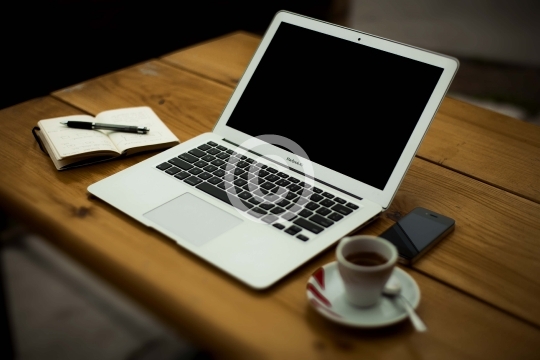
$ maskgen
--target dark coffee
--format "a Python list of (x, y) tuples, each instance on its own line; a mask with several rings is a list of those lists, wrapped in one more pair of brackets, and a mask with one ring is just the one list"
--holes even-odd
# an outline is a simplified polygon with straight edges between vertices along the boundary
[(385, 257), (378, 253), (372, 252), (355, 252), (357, 253), (352, 253), (345, 256), (346, 260), (354, 264), (364, 266), (375, 266), (384, 264), (388, 261)]

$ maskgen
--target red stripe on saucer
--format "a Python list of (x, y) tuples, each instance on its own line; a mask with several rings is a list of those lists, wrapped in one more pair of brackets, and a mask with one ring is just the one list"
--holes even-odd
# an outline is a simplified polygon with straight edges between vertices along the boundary
[(332, 306), (329, 300), (316, 289), (313, 284), (309, 283), (307, 285), (307, 289), (318, 299), (324, 304), (329, 307), (333, 307)]
[(325, 275), (324, 268), (321, 267), (312, 275), (315, 279), (319, 285), (324, 291), (325, 288), (325, 284), (324, 279)]

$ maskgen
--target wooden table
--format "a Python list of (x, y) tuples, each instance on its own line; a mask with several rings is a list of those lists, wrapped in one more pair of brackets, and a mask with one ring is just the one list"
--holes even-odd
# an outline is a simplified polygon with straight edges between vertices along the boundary
[(39, 119), (82, 113), (95, 114), (106, 109), (149, 105), (182, 141), (211, 130), (260, 40), (255, 35), (239, 32), (109, 74), (0, 111), (0, 159), (2, 166), (0, 181), (0, 204), (5, 211), (19, 219), (57, 246), (146, 306), (185, 336), (221, 357), (250, 358), (292, 358), (469, 359), (537, 359), (540, 355), (540, 173), (540, 127), (532, 125), (449, 98), (445, 99), (392, 205), (379, 221), (362, 230), (362, 234), (379, 234), (416, 206), (423, 206), (456, 219), (456, 231), (413, 266), (405, 269), (419, 284), (423, 296), (418, 311), (430, 329), (427, 333), (416, 333), (407, 321), (388, 328), (371, 331), (341, 327), (324, 319), (311, 309), (306, 300), (306, 281), (315, 269), (335, 259), (333, 247), (301, 267), (269, 290), (259, 292), (253, 291), (149, 229), (87, 193), (86, 186), (153, 155), (147, 154), (62, 172), (57, 171), (49, 158), (40, 151), (31, 134), (31, 129)]

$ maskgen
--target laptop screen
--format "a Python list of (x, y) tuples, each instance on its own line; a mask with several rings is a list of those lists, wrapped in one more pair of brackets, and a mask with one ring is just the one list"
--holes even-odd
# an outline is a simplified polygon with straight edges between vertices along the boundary
[(286, 23), (281, 23), (248, 84), (227, 122), (228, 126), (252, 136), (271, 134), (281, 135), (298, 143), (307, 154), (310, 160), (381, 190), (383, 190), (442, 73), (442, 68)]

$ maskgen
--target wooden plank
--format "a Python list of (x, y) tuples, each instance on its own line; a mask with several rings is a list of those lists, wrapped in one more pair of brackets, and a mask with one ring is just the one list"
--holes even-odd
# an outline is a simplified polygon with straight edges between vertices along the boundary
[(245, 70), (252, 56), (260, 42), (260, 37), (244, 32), (235, 32), (235, 33), (179, 51), (169, 54), (161, 58), (161, 60), (178, 67), (209, 78), (232, 87), (235, 87)]
[[(36, 100), (0, 111), (0, 124), (4, 130), (0, 135), (0, 158), (4, 171), (0, 181), (0, 205), (43, 234), (46, 238), (146, 305), (190, 339), (213, 350), (220, 357), (251, 358), (344, 358), (375, 357), (383, 359), (454, 358), (534, 359), (540, 349), (540, 330), (423, 275), (409, 271), (419, 284), (423, 294), (419, 312), (431, 330), (425, 334), (415, 333), (407, 322), (386, 329), (365, 331), (337, 326), (320, 317), (309, 308), (305, 295), (305, 282), (310, 273), (319, 265), (332, 260), (332, 250), (315, 259), (270, 290), (261, 292), (253, 291), (234, 281), (230, 277), (175, 245), (168, 239), (86, 193), (88, 185), (119, 170), (128, 159), (60, 172), (56, 171), (47, 157), (41, 153), (29, 131), (38, 119), (71, 114), (77, 110), (51, 98)], [(427, 162), (428, 167), (441, 169)]]
[[(418, 152), (418, 156), (481, 180), (505, 190), (540, 203), (540, 127), (522, 122), (451, 98), (445, 98)], [(162, 58), (163, 61), (234, 87), (245, 69), (258, 45), (258, 38), (245, 33), (235, 33), (213, 41), (179, 51)]]
[[(460, 289), (532, 322), (540, 325), (540, 308), (532, 305), (539, 294), (539, 280), (534, 278), (535, 269), (540, 269), (540, 245), (536, 240), (540, 232), (540, 205), (420, 159), (415, 159), (389, 211), (404, 214), (419, 205), (447, 215), (457, 220), (457, 230), (438, 249), (418, 263), (418, 268)], [(212, 115), (218, 113), (232, 90), (225, 86), (157, 62), (137, 66), (85, 83), (74, 91), (67, 90), (54, 93), (73, 105), (93, 114), (108, 108), (128, 106), (132, 99), (139, 99), (141, 105), (152, 105), (162, 119), (180, 136), (193, 117), (200, 120), (197, 128), (189, 128), (189, 137), (210, 130), (212, 123)], [(157, 91), (169, 94), (166, 102), (160, 105), (155, 95)], [(373, 226), (379, 235), (390, 223), (382, 222)], [(151, 65), (155, 74), (149, 77), (145, 71)], [(197, 105), (201, 102), (206, 105), (202, 108)], [(178, 117), (174, 114), (182, 109)], [(478, 251), (486, 248), (486, 253)], [(486, 277), (486, 269), (491, 272)], [(196, 92), (190, 88), (202, 90)]]
[(418, 156), (475, 178), (531, 200), (540, 203), (540, 127), (532, 124), (527, 123), (468, 104), (458, 100), (446, 98), (430, 128), (419, 151)]

